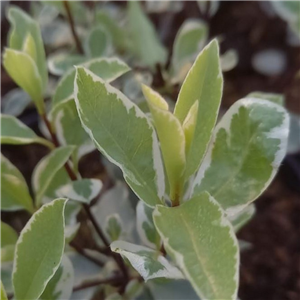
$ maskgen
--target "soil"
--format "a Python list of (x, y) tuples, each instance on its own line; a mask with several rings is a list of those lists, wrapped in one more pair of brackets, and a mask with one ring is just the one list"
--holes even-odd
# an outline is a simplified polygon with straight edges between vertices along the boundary
[[(183, 10), (179, 13), (151, 14), (151, 18), (166, 45), (171, 49), (176, 32), (186, 18), (205, 18), (210, 26), (210, 36), (222, 35), (224, 39), (221, 45), (221, 53), (231, 48), (237, 50), (239, 55), (239, 62), (237, 67), (231, 71), (224, 74), (225, 82), (224, 88), (223, 107), (228, 108), (232, 103), (253, 91), (275, 92), (284, 94), (287, 108), (292, 111), (300, 113), (300, 77), (296, 78), (296, 73), (300, 67), (300, 48), (290, 46), (286, 43), (287, 31), (287, 23), (275, 16), (269, 18), (261, 7), (261, 3), (252, 1), (234, 2), (223, 1), (216, 15), (210, 18), (200, 13), (196, 2), (185, 2)], [(278, 174), (273, 182), (267, 190), (256, 202), (256, 215), (238, 234), (239, 238), (250, 243), (251, 247), (241, 253), (241, 271), (239, 297), (243, 300), (300, 300), (300, 152), (286, 157)], [(257, 73), (251, 66), (251, 59), (256, 52), (270, 47), (282, 50), (288, 58), (287, 69), (282, 75), (267, 77)], [(43, 146), (2, 146), (2, 152), (18, 166), (29, 182), (32, 170), (37, 161), (48, 152)], [(80, 169), (85, 176), (100, 176), (103, 169), (97, 153), (92, 153), (81, 162)], [(27, 110), (20, 118), (37, 131), (37, 117), (35, 111)], [(2, 95), (15, 86), (2, 69)], [(2, 44), (4, 47), (7, 31), (7, 23), (4, 19), (2, 23)], [(4, 221), (12, 221), (12, 214), (6, 213), (1, 215)], [(14, 216), (13, 222), (16, 229), (21, 229), (22, 225)], [(20, 213), (21, 220), (25, 220), (29, 217), (24, 213)]]

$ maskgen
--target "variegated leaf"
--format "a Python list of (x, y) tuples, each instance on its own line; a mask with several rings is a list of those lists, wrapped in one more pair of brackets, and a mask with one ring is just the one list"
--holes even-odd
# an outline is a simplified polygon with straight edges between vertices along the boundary
[(102, 183), (100, 180), (94, 179), (81, 179), (79, 180), (73, 181), (66, 185), (65, 185), (59, 189), (57, 193), (60, 197), (64, 197), (73, 200), (89, 204), (100, 192), (102, 187)]
[(66, 199), (57, 199), (52, 202), (41, 207), (31, 218), (22, 231), (16, 245), (13, 273), (12, 278), (13, 278), (14, 294), (16, 300), (27, 299), (33, 300), (38, 299), (57, 270), (63, 255), (64, 245), (64, 211)]
[(213, 40), (198, 56), (186, 77), (184, 82), (181, 88), (175, 108), (174, 114), (179, 120), (183, 124), (188, 115), (191, 108), (195, 102), (198, 102), (198, 111), (193, 138), (190, 144), (189, 151), (186, 158), (186, 169), (185, 173), (187, 179), (196, 172), (200, 165), (206, 151), (216, 122), (222, 94), (223, 82), (219, 59), (219, 49), (217, 41)]
[(204, 160), (198, 172), (194, 182), (192, 194), (195, 195), (207, 190), (221, 205), (226, 211), (228, 215), (233, 215), (242, 209), (257, 198), (267, 187), (274, 177), (285, 155), (287, 144), (289, 125), (289, 117), (284, 108), (269, 101), (251, 98), (247, 98), (238, 101), (229, 109), (215, 129), (211, 143)]
[[(111, 82), (125, 73), (129, 71), (129, 67), (122, 61), (117, 58), (97, 58), (81, 64), (86, 68), (97, 75), (101, 77), (105, 82)], [(73, 97), (74, 83), (75, 73), (76, 73), (75, 69), (72, 69), (63, 76), (58, 85), (52, 100), (52, 105), (53, 107), (57, 104), (62, 101)]]
[(28, 189), (26, 182), (24, 178), (18, 169), (6, 158), (1, 154), (1, 210), (6, 211), (12, 211), (24, 209), (28, 210), (31, 214), (34, 211), (33, 202)]
[(156, 278), (161, 278), (180, 279), (184, 277), (179, 270), (175, 267), (160, 253), (156, 251), (146, 247), (133, 244), (123, 241), (116, 241), (111, 244), (111, 248), (114, 252), (119, 253), (124, 257), (128, 259), (132, 266), (142, 276), (145, 281)]
[(137, 195), (150, 206), (161, 203), (161, 199), (164, 194), (164, 176), (159, 147), (155, 131), (148, 119), (139, 108), (121, 93), (85, 68), (78, 67), (75, 83), (75, 99), (79, 115), (83, 126), (95, 143), (98, 149), (111, 161), (122, 169), (125, 179), (130, 186)]
[(42, 159), (35, 168), (33, 174), (32, 180), (32, 184), (35, 195), (36, 205), (40, 205), (45, 194), (49, 186), (53, 180), (59, 170), (63, 168), (64, 164), (67, 162), (74, 149), (74, 146), (67, 146), (65, 147), (61, 147), (54, 150), (49, 154)]
[(66, 300), (70, 299), (73, 290), (74, 276), (74, 272), (72, 264), (69, 258), (65, 254), (62, 258), (61, 263), (59, 267), (54, 275), (48, 283), (43, 293), (39, 298), (41, 300)]
[(143, 84), (143, 92), (149, 106), (160, 143), (161, 150), (170, 188), (170, 195), (171, 201), (178, 202), (181, 198), (184, 180), (183, 178), (186, 160), (185, 155), (185, 137), (183, 129), (178, 119), (168, 110), (169, 108), (167, 102), (156, 92)]
[(38, 143), (46, 146), (53, 149), (54, 145), (47, 140), (36, 135), (34, 131), (28, 127), (19, 120), (13, 116), (1, 114), (1, 144), (6, 144), (21, 145), (25, 144)]
[(141, 201), (140, 200), (136, 208), (137, 228), (138, 233), (140, 238), (144, 245), (145, 245), (151, 248), (159, 250), (161, 246), (161, 240), (159, 235), (154, 225), (152, 216), (153, 210), (153, 209), (147, 206)]
[(203, 193), (176, 207), (171, 207), (157, 206), (153, 213), (154, 223), (162, 238), (164, 246), (167, 252), (180, 268), (186, 277), (191, 283), (199, 297), (202, 299), (227, 299), (236, 300), (238, 287), (239, 257), (238, 243), (231, 225), (220, 206), (208, 193)]

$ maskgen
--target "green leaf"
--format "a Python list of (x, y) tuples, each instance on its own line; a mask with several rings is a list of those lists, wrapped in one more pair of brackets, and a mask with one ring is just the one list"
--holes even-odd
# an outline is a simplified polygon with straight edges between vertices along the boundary
[(75, 54), (71, 54), (68, 52), (55, 52), (48, 57), (48, 64), (49, 72), (53, 74), (54, 75), (61, 76), (71, 69), (73, 70), (74, 65), (82, 64), (83, 63), (89, 60), (88, 59), (88, 58), (82, 55)]
[(64, 211), (66, 199), (57, 199), (43, 206), (33, 215), (22, 231), (16, 245), (16, 250), (13, 274), (13, 283), (16, 300), (26, 299), (37, 300), (58, 268), (63, 255), (64, 245)]
[(157, 206), (153, 214), (154, 222), (162, 238), (166, 251), (181, 269), (194, 288), (198, 295), (202, 299), (230, 299), (235, 300), (237, 296), (239, 264), (239, 252), (237, 240), (230, 222), (226, 219), (222, 210), (216, 201), (207, 193), (203, 193), (176, 207), (171, 207)]
[(144, 64), (150, 67), (154, 67), (156, 63), (165, 64), (167, 57), (167, 53), (166, 49), (162, 46), (158, 38), (153, 25), (143, 11), (139, 2), (137, 1), (129, 1), (127, 5), (128, 5), (128, 17), (131, 46), (131, 50), (135, 53)]
[(18, 116), (24, 111), (31, 101), (31, 99), (28, 94), (21, 89), (20, 88), (16, 88), (10, 91), (2, 97), (2, 110), (3, 114)]
[(59, 170), (63, 168), (64, 165), (68, 160), (74, 149), (74, 146), (64, 146), (66, 147), (61, 147), (54, 150), (49, 154), (42, 159), (40, 161), (35, 168), (33, 173), (32, 182), (33, 189), (35, 193), (35, 197), (36, 205), (40, 205), (47, 189), (53, 180)]
[(46, 146), (53, 149), (54, 145), (51, 142), (36, 135), (33, 130), (28, 127), (19, 120), (13, 116), (1, 114), (1, 144), (6, 144), (21, 145), (25, 144), (38, 143)]
[(3, 285), (2, 282), (3, 281), (0, 281), (1, 285), (1, 300), (7, 300), (7, 296)]
[(160, 143), (161, 149), (166, 171), (168, 177), (170, 189), (170, 197), (172, 201), (179, 201), (182, 191), (184, 181), (182, 177), (183, 177), (185, 165), (185, 136), (181, 125), (179, 121), (172, 113), (168, 111), (168, 104), (160, 95), (148, 87), (143, 84), (143, 93), (148, 103)]
[(212, 132), (216, 122), (222, 94), (223, 82), (219, 59), (219, 49), (217, 41), (213, 40), (209, 45), (205, 47), (201, 53), (197, 57), (195, 62), (189, 72), (181, 88), (175, 108), (174, 114), (179, 120), (183, 124), (193, 104), (197, 101), (198, 103), (198, 113), (193, 137), (187, 157), (186, 168), (186, 178), (187, 178), (194, 174), (199, 167), (206, 151), (211, 137)]
[(94, 144), (86, 132), (82, 127), (78, 114), (75, 102), (73, 98), (68, 99), (58, 103), (51, 112), (49, 117), (56, 130), (56, 134), (60, 144), (63, 145), (73, 145), (77, 146), (77, 157), (78, 159), (85, 154), (94, 150), (95, 148)]
[[(89, 61), (81, 65), (89, 70), (99, 76), (104, 80), (110, 82), (114, 80), (124, 74), (130, 70), (128, 66), (123, 62), (117, 58), (97, 58)], [(53, 101), (52, 105), (54, 106), (62, 101), (73, 97), (74, 83), (75, 76), (76, 72), (74, 68), (66, 74), (59, 82), (52, 101)]]
[(250, 221), (253, 217), (255, 213), (255, 206), (252, 204), (251, 204), (247, 206), (237, 214), (228, 218), (229, 220), (232, 224), (235, 231), (236, 232), (237, 232)]
[(226, 72), (231, 70), (234, 68), (235, 68), (238, 63), (238, 53), (237, 51), (233, 49), (230, 49), (220, 56), (220, 58), (221, 68), (223, 72)]
[(109, 236), (111, 241), (115, 241), (119, 239), (121, 237), (122, 231), (122, 225), (123, 225), (119, 215), (118, 214), (114, 214), (107, 217), (106, 222), (105, 230)]
[[(15, 50), (24, 51), (24, 45), (30, 44), (31, 52), (34, 51), (35, 55), (34, 64), (36, 64), (38, 73), (41, 81), (41, 85), (42, 91), (46, 88), (48, 77), (44, 46), (43, 43), (38, 23), (22, 10), (15, 6), (11, 6), (8, 12), (8, 19), (11, 24), (11, 28), (9, 34), (9, 47)], [(21, 65), (23, 70), (27, 67), (22, 64)]]
[(89, 204), (100, 192), (102, 187), (102, 183), (100, 180), (94, 179), (81, 179), (79, 180), (70, 182), (69, 184), (65, 185), (59, 189), (58, 193), (60, 197), (64, 197), (73, 200)]
[(214, 1), (202, 0), (198, 0), (197, 3), (202, 14), (207, 15), (210, 17), (214, 16), (218, 10), (218, 9), (220, 5), (220, 1)]
[(33, 206), (33, 201), (30, 195), (26, 182), (24, 178), (18, 169), (6, 158), (1, 154), (1, 210), (6, 211), (13, 211), (18, 210), (25, 209), (32, 213), (34, 209)]
[[(66, 223), (65, 230), (64, 235), (65, 233), (65, 243), (67, 244), (71, 242), (75, 237), (77, 234), (80, 227), (80, 223), (77, 223), (73, 225), (67, 225), (66, 214), (67, 207), (66, 205), (65, 214), (65, 219)], [(69, 201), (68, 203), (70, 203)]]
[(16, 232), (12, 227), (5, 223), (1, 221), (1, 248), (2, 248), (9, 245), (15, 245), (16, 241), (17, 243), (18, 236)]
[(96, 57), (107, 56), (111, 50), (111, 38), (108, 32), (101, 26), (96, 26), (98, 27), (92, 28), (92, 29), (87, 37), (86, 44), (86, 54), (91, 57)]
[(162, 164), (158, 142), (154, 129), (149, 121), (139, 108), (121, 93), (100, 78), (82, 67), (78, 67), (75, 84), (75, 99), (79, 115), (83, 126), (87, 132), (94, 141), (98, 149), (111, 161), (122, 169), (125, 179), (129, 185), (138, 196), (150, 206), (161, 203), (161, 199), (164, 194), (164, 177)]
[(110, 35), (112, 39), (114, 45), (120, 50), (125, 50), (126, 46), (126, 36), (123, 28), (120, 27), (117, 23), (115, 19), (111, 17), (108, 13), (103, 10), (101, 10), (96, 12), (96, 16), (95, 17), (96, 23), (102, 26)]
[(152, 216), (153, 210), (153, 209), (147, 206), (141, 201), (139, 201), (136, 210), (137, 226), (137, 230), (140, 238), (144, 245), (145, 245), (151, 248), (159, 250), (161, 246), (161, 240), (159, 235), (155, 227)]
[(198, 172), (192, 187), (192, 194), (198, 194), (204, 191), (208, 191), (221, 205), (229, 215), (233, 215), (253, 201), (266, 189), (274, 177), (285, 155), (287, 144), (289, 121), (289, 117), (284, 108), (269, 101), (251, 98), (247, 98), (238, 101), (229, 109), (215, 129), (211, 143), (204, 160)]
[(281, 106), (284, 106), (285, 104), (285, 102), (284, 95), (280, 94), (272, 93), (267, 93), (256, 91), (258, 92), (253, 92), (247, 95), (245, 98), (253, 98), (265, 100), (268, 100), (272, 102)]
[[(179, 73), (181, 69), (185, 64), (190, 64), (190, 67), (200, 50), (201, 51), (205, 44), (207, 40), (208, 34), (208, 29), (206, 24), (200, 20), (194, 19), (187, 19), (182, 25), (178, 31), (174, 42), (173, 49), (173, 53), (171, 63), (173, 71), (175, 76)], [(184, 76), (187, 74), (180, 74)]]
[(12, 262), (14, 259), (15, 245), (8, 245), (2, 248), (1, 249), (1, 263), (3, 263)]
[[(115, 218), (120, 225), (121, 223), (121, 231), (118, 238), (128, 241), (133, 242), (135, 241), (134, 231), (136, 226), (135, 212), (132, 206), (131, 199), (129, 199), (129, 192), (128, 187), (124, 181), (117, 181), (114, 187), (110, 189), (101, 196), (101, 200), (91, 207), (92, 212), (101, 228), (107, 229), (107, 226), (111, 217)], [(104, 230), (104, 232), (109, 240), (111, 238), (110, 233)]]
[(36, 106), (39, 113), (43, 113), (44, 111), (43, 90), (41, 78), (39, 74), (35, 63), (31, 57), (26, 53), (11, 49), (7, 48), (3, 55), (3, 65), (9, 75), (24, 91), (28, 93), (34, 102)]
[(180, 279), (183, 277), (180, 271), (175, 267), (160, 253), (154, 250), (150, 249), (146, 247), (133, 244), (123, 241), (115, 241), (110, 246), (112, 251), (120, 254), (124, 257), (128, 259), (134, 269), (142, 276), (145, 281), (156, 278), (163, 278)]
[(70, 299), (72, 292), (73, 288), (74, 276), (74, 272), (72, 264), (69, 258), (65, 254), (62, 258), (61, 263), (59, 267), (54, 275), (48, 283), (43, 293), (39, 298), (40, 299), (47, 300), (51, 299), (52, 300), (66, 300)]

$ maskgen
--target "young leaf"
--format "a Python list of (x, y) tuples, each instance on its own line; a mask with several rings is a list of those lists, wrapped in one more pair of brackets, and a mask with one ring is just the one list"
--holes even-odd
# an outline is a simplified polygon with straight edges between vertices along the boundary
[(101, 26), (96, 26), (98, 27), (93, 28), (89, 34), (87, 38), (86, 45), (86, 52), (88, 56), (93, 57), (99, 57), (108, 55), (111, 50), (111, 38), (107, 31)]
[(161, 199), (164, 194), (164, 177), (158, 142), (155, 132), (151, 124), (145, 115), (141, 112), (139, 108), (121, 93), (85, 68), (79, 67), (78, 66), (74, 90), (77, 109), (83, 126), (95, 143), (98, 149), (111, 161), (122, 169), (126, 181), (137, 195), (150, 206), (161, 203)]
[[(46, 61), (44, 47), (38, 23), (27, 14), (16, 6), (11, 6), (8, 12), (8, 18), (11, 24), (11, 28), (9, 34), (9, 47), (15, 50), (24, 51), (24, 44), (28, 46), (28, 41), (31, 45), (30, 47), (34, 49), (35, 57), (34, 61), (37, 67), (37, 71), (41, 79), (41, 83), (42, 91), (46, 88), (48, 77)], [(19, 67), (26, 68), (22, 63)]]
[(89, 204), (100, 192), (102, 187), (102, 183), (100, 180), (94, 179), (79, 179), (81, 180), (74, 181), (60, 188), (58, 191), (59, 196), (62, 197), (69, 198), (69, 199)]
[(141, 246), (125, 242), (126, 241), (116, 241), (111, 244), (111, 248), (114, 252), (119, 253), (124, 257), (128, 259), (134, 269), (142, 276), (145, 281), (156, 278), (164, 278), (179, 279), (183, 278), (181, 272), (175, 267), (160, 253), (156, 251), (143, 246)]
[(272, 102), (281, 106), (284, 106), (285, 102), (284, 95), (280, 94), (271, 93), (267, 93), (256, 91), (258, 92), (253, 92), (247, 95), (245, 98), (254, 98), (258, 99), (267, 100)]
[(208, 30), (207, 25), (203, 22), (199, 20), (195, 19), (187, 19), (182, 25), (178, 31), (174, 42), (172, 60), (171, 62), (174, 74), (175, 75), (180, 72), (180, 70), (185, 64), (193, 62), (199, 52), (204, 46), (206, 42), (208, 34)]
[[(130, 70), (128, 66), (122, 61), (117, 58), (97, 58), (89, 61), (81, 65), (89, 70), (99, 76), (105, 81), (110, 82), (114, 80), (124, 74)], [(60, 102), (69, 98), (73, 98), (74, 82), (76, 71), (74, 69), (65, 74), (65, 75), (60, 81), (53, 97), (52, 103), (53, 107)]]
[(61, 263), (59, 267), (54, 275), (48, 283), (43, 293), (39, 298), (41, 300), (66, 300), (70, 299), (73, 289), (74, 276), (74, 272), (72, 264), (69, 258), (65, 254), (62, 258)]
[(129, 1), (127, 5), (128, 5), (128, 17), (130, 36), (131, 41), (132, 45), (132, 50), (141, 60), (144, 64), (150, 67), (154, 67), (156, 63), (165, 64), (167, 57), (167, 53), (166, 49), (162, 46), (156, 34), (154, 26), (144, 13), (139, 2), (137, 1)]
[(153, 209), (147, 206), (141, 201), (140, 200), (136, 208), (137, 224), (137, 230), (140, 238), (144, 245), (145, 245), (151, 248), (159, 250), (161, 245), (161, 240), (159, 235), (154, 225), (152, 216), (153, 210)]
[(186, 178), (187, 178), (194, 174), (200, 165), (209, 143), (214, 126), (216, 122), (222, 93), (223, 82), (219, 59), (219, 49), (217, 41), (213, 40), (208, 46), (206, 46), (196, 59), (185, 80), (181, 88), (175, 108), (174, 114), (182, 124), (187, 116), (193, 104), (197, 101), (198, 103), (198, 112), (194, 134), (187, 157), (186, 168)]
[(3, 55), (3, 65), (7, 72), (10, 76), (24, 91), (28, 93), (34, 102), (36, 106), (39, 113), (43, 113), (44, 111), (43, 90), (41, 78), (36, 65), (32, 58), (26, 53), (11, 49), (7, 48)]
[(25, 209), (32, 213), (34, 209), (33, 206), (33, 201), (30, 195), (26, 182), (24, 178), (18, 169), (6, 158), (1, 154), (1, 210), (6, 211), (13, 211), (18, 210)]
[(193, 184), (193, 190), (192, 194), (198, 194), (204, 191), (208, 191), (221, 205), (229, 215), (233, 215), (258, 197), (267, 187), (274, 177), (285, 155), (287, 144), (289, 125), (289, 117), (284, 108), (269, 101), (251, 98), (247, 98), (238, 101), (229, 109), (215, 129), (211, 143)]
[(153, 213), (154, 223), (160, 234), (167, 252), (181, 269), (194, 288), (198, 295), (202, 299), (230, 299), (235, 300), (237, 296), (238, 281), (239, 255), (238, 243), (232, 227), (217, 202), (207, 193), (202, 193), (179, 206), (170, 208), (162, 206), (157, 206)]
[(236, 232), (237, 232), (245, 225), (251, 220), (255, 213), (255, 206), (252, 204), (250, 204), (237, 214), (228, 218), (229, 220), (232, 224), (235, 231)]
[(1, 248), (5, 247), (6, 246), (13, 245), (17, 242), (18, 236), (16, 232), (12, 227), (5, 223), (1, 221)]
[(56, 174), (64, 165), (68, 160), (74, 149), (74, 146), (64, 146), (66, 147), (61, 147), (54, 150), (46, 156), (39, 162), (34, 170), (32, 180), (32, 184), (35, 195), (36, 205), (40, 205), (42, 203), (42, 199), (49, 186), (56, 175)]
[(191, 107), (186, 118), (185, 119), (182, 125), (185, 137), (185, 152), (188, 153), (189, 153), (190, 147), (194, 136), (195, 128), (197, 123), (198, 107), (198, 102), (196, 101)]
[(179, 121), (172, 113), (168, 111), (168, 105), (164, 99), (157, 93), (147, 86), (143, 85), (143, 93), (148, 103), (160, 143), (163, 158), (169, 182), (170, 190), (170, 197), (172, 201), (179, 201), (182, 191), (184, 180), (182, 178), (185, 166), (185, 136), (181, 125)]
[(0, 281), (1, 287), (1, 300), (7, 300), (7, 296), (3, 285), (2, 282), (3, 281)]
[(1, 114), (1, 144), (7, 144), (20, 145), (34, 143), (39, 143), (46, 146), (50, 148), (54, 147), (52, 143), (47, 140), (37, 136), (32, 129), (28, 127), (15, 117)]
[(57, 199), (43, 206), (35, 213), (23, 229), (17, 242), (15, 256), (13, 273), (12, 277), (16, 300), (27, 299), (38, 299), (53, 276), (58, 268), (63, 254), (64, 246), (64, 208), (66, 203), (66, 199)]

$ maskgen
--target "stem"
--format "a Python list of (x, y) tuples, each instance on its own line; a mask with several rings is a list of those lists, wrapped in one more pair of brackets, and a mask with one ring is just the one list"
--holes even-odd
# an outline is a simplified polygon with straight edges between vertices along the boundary
[(76, 45), (77, 50), (80, 54), (84, 54), (83, 48), (80, 40), (75, 29), (75, 26), (73, 18), (71, 11), (70, 6), (68, 2), (69, 1), (63, 1), (64, 6), (66, 11), (68, 20), (73, 37)]
[(107, 284), (116, 285), (120, 284), (122, 281), (122, 277), (116, 276), (114, 277), (112, 277), (104, 279), (100, 279), (83, 283), (74, 287), (73, 290), (73, 292), (78, 291), (85, 289), (103, 284)]
[(98, 260), (86, 253), (86, 251), (77, 245), (73, 242), (72, 243), (71, 241), (70, 246), (73, 248), (81, 255), (94, 263), (99, 266), (102, 267), (104, 266), (104, 263)]

